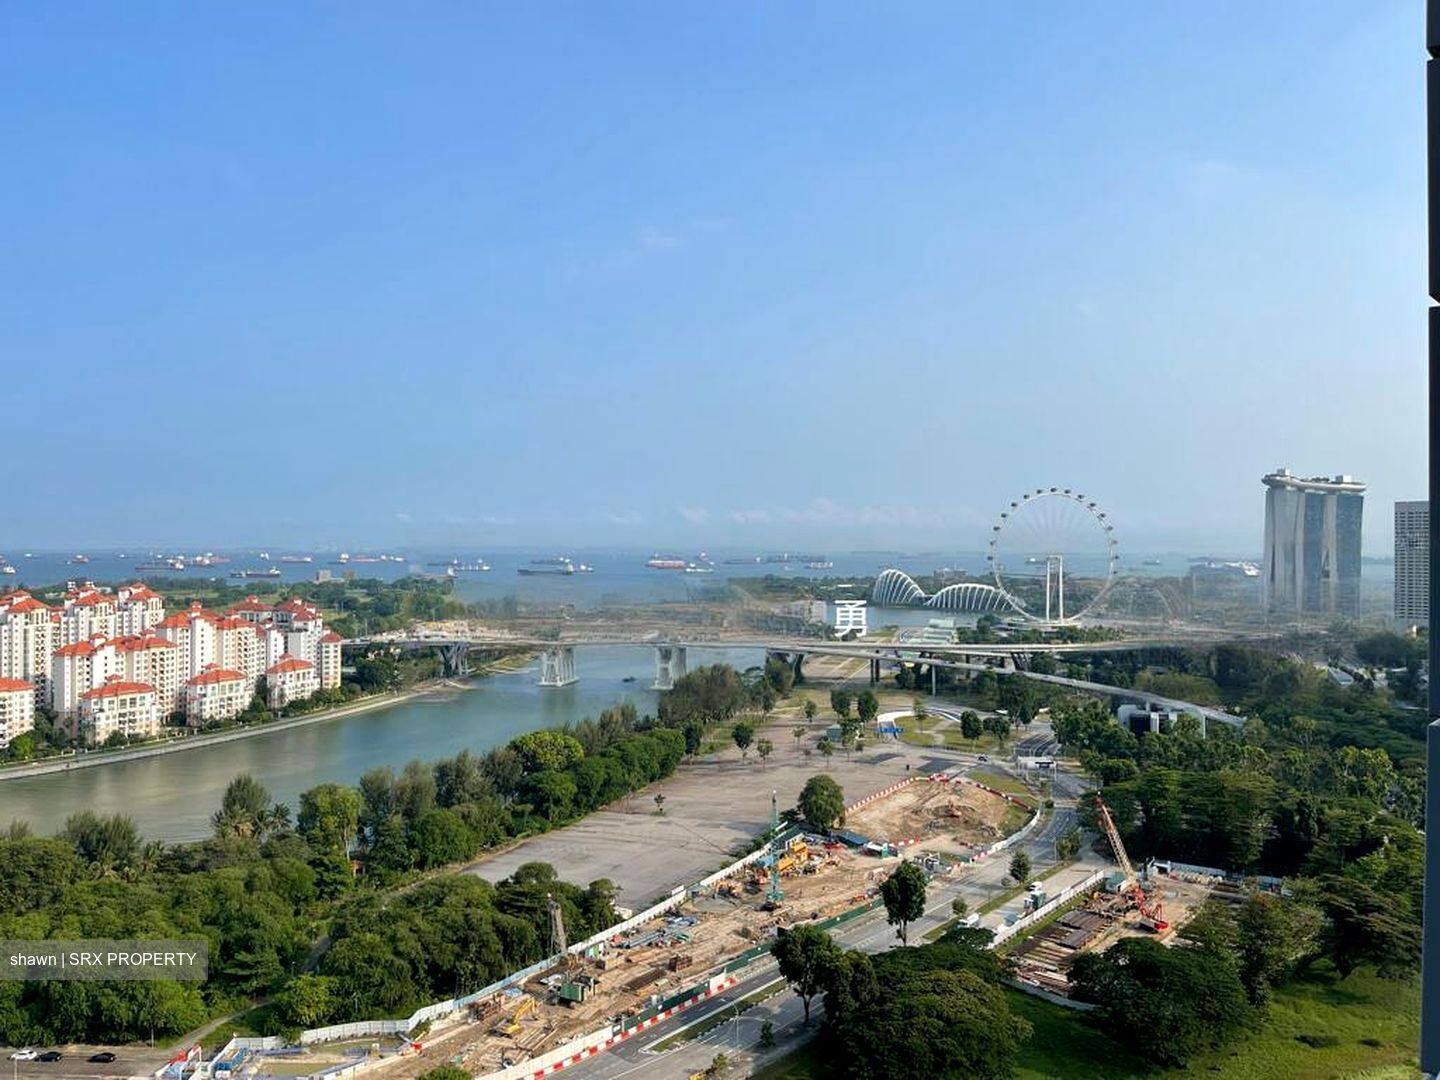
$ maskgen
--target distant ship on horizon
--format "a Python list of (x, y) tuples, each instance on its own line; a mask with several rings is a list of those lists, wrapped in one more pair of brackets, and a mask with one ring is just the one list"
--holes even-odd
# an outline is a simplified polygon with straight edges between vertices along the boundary
[(524, 576), (570, 576), (577, 572), (575, 565), (568, 559), (557, 559), (546, 559), (532, 560), (532, 566), (517, 568), (517, 574)]

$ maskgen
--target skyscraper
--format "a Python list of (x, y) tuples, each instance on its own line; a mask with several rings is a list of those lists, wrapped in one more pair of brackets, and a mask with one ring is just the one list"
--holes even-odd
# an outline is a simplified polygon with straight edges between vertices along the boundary
[(1365, 485), (1346, 475), (1303, 479), (1282, 468), (1261, 478), (1267, 489), (1262, 586), (1265, 606), (1268, 612), (1284, 615), (1308, 613), (1358, 615), (1360, 606), (1361, 530)]
[(1394, 616), (1397, 622), (1407, 626), (1428, 626), (1430, 580), (1429, 501), (1407, 501), (1395, 503), (1394, 546)]

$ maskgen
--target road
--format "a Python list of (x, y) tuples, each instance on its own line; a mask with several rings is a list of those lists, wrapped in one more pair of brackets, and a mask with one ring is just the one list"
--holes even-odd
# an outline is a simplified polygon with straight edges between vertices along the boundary
[[(608, 1080), (628, 1077), (673, 1080), (704, 1070), (718, 1053), (725, 1053), (737, 1070), (733, 1075), (745, 1075), (774, 1058), (790, 1053), (814, 1035), (824, 1008), (820, 997), (813, 1001), (810, 1027), (803, 1025), (803, 1005), (787, 987), (698, 1037), (657, 1053), (655, 1046), (686, 1028), (705, 1025), (734, 1011), (737, 1002), (776, 983), (779, 977), (774, 962), (767, 959), (746, 968), (743, 980), (733, 988), (610, 1050), (564, 1070), (567, 1076)], [(998, 858), (975, 864), (949, 878), (932, 883), (925, 916), (909, 928), (910, 941), (919, 943), (926, 933), (950, 919), (953, 899), (961, 896), (973, 911), (1011, 888), (1007, 883), (1008, 859)], [(1083, 787), (1082, 778), (1058, 772), (1053, 781), (1054, 815), (1021, 843), (1038, 873), (1056, 864), (1055, 841), (1075, 824), (1075, 800)], [(840, 927), (832, 935), (841, 946), (876, 954), (899, 945), (894, 927), (887, 925), (883, 908)], [(1046, 880), (1055, 892), (1111, 865), (1089, 853)], [(1014, 747), (1019, 755), (1047, 756), (1055, 749), (1047, 724), (1037, 722)], [(1024, 899), (1018, 896), (983, 916), (982, 925), (992, 929), (1004, 924), (1007, 916), (1022, 910)], [(770, 1052), (758, 1050), (761, 1025), (770, 1021), (777, 1044)], [(974, 754), (952, 754), (956, 767), (966, 771), (978, 764)]]

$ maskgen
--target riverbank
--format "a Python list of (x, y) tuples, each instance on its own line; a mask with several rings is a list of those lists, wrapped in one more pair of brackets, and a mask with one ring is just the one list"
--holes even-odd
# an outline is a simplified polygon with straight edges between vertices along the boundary
[(78, 752), (71, 756), (31, 763), (19, 763), (0, 767), (0, 781), (44, 776), (165, 755), (191, 749), (197, 749), (350, 717), (383, 707), (391, 706), (428, 694), (446, 691), (458, 692), (469, 688), (450, 680), (431, 680), (403, 691), (379, 694), (327, 710), (218, 732), (189, 735), (127, 748)]

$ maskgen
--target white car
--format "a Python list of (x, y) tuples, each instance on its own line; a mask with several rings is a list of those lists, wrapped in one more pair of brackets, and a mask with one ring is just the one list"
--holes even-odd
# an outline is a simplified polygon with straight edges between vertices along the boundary
[(33, 1048), (24, 1048), (15, 1051), (10, 1055), (10, 1059), (16, 1061), (27, 1061), (36, 1059), (38, 1056), (38, 1051)]

